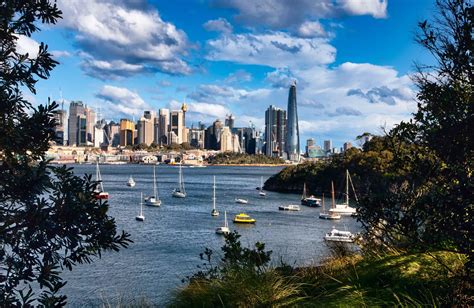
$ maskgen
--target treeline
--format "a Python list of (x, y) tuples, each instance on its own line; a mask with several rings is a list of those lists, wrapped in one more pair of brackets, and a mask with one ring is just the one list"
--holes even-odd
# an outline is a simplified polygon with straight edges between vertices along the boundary
[(279, 164), (283, 164), (286, 162), (280, 158), (270, 157), (261, 154), (255, 155), (248, 154), (244, 153), (240, 153), (224, 152), (208, 158), (209, 164), (275, 164), (275, 165)]

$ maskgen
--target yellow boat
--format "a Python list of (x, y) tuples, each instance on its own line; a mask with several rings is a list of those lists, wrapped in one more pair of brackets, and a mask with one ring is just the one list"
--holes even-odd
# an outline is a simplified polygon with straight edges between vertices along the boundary
[(234, 216), (233, 222), (235, 223), (239, 223), (252, 224), (256, 222), (256, 220), (248, 215), (243, 213), (241, 213), (239, 214)]

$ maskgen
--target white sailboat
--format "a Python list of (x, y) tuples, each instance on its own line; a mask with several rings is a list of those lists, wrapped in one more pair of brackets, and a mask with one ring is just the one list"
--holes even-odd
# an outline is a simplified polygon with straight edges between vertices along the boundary
[(139, 221), (144, 221), (145, 219), (144, 215), (143, 214), (143, 202), (142, 204), (143, 197), (143, 193), (141, 193), (140, 202), (140, 210), (139, 215), (136, 216), (136, 220)]
[[(342, 215), (351, 215), (356, 213), (356, 208), (350, 207), (349, 202), (349, 181), (352, 185), (352, 188), (355, 195), (355, 190), (350, 177), (349, 172), (350, 171), (346, 170), (346, 185), (345, 198), (345, 202), (342, 204), (335, 204), (335, 207), (329, 210), (332, 213), (334, 213)], [(356, 199), (357, 201), (357, 197), (356, 195)]]
[(153, 195), (146, 198), (145, 199), (145, 205), (150, 206), (159, 206), (161, 205), (161, 201), (159, 198), (157, 190), (156, 177), (156, 168), (154, 164), (153, 169)]
[(243, 204), (248, 204), (248, 200), (241, 198), (236, 198), (235, 201), (236, 203)]
[(224, 226), (218, 227), (215, 232), (218, 234), (222, 234), (224, 235), (230, 233), (227, 220), (226, 211), (224, 213)]
[(211, 212), (211, 216), (219, 216), (219, 213), (217, 209), (216, 208), (216, 192), (215, 175), (213, 178), (213, 208)]
[[(322, 196), (322, 209), (319, 215), (320, 220), (321, 219), (332, 220), (337, 220), (341, 219), (341, 216), (339, 214), (331, 212), (327, 212), (325, 211), (324, 198), (324, 193)], [(331, 208), (334, 208), (335, 202), (334, 190), (334, 186), (333, 182), (331, 182), (332, 186), (332, 204)]]
[(184, 180), (182, 170), (182, 164), (179, 164), (179, 187), (173, 190), (172, 196), (178, 198), (185, 198), (186, 196), (186, 194), (184, 184)]
[(127, 186), (132, 187), (134, 187), (136, 184), (132, 176), (130, 176), (127, 182)]
[(96, 180), (98, 183), (95, 190), (94, 191), (94, 197), (97, 199), (108, 199), (109, 195), (108, 193), (104, 191), (101, 175), (98, 162), (99, 162), (99, 158), (98, 157), (96, 164)]
[(262, 197), (266, 196), (266, 194), (263, 190), (263, 175), (261, 178), (261, 183), (259, 192), (259, 196), (263, 196)]

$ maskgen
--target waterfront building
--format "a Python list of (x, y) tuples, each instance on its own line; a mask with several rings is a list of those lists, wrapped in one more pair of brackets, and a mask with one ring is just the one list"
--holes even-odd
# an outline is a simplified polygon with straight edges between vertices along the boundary
[(69, 108), (68, 127), (68, 144), (71, 146), (77, 146), (78, 144), (78, 137), (77, 139), (78, 133), (78, 115), (84, 115), (84, 106), (82, 102), (83, 101), (71, 101)]
[(289, 160), (294, 161), (299, 161), (300, 151), (300, 147), (299, 130), (297, 109), (296, 90), (296, 81), (290, 87), (288, 101), (288, 114), (287, 127), (286, 148), (286, 152)]
[(228, 126), (224, 126), (222, 129), (220, 136), (220, 151), (223, 152), (227, 152), (229, 151), (233, 152), (233, 141), (232, 134)]
[(280, 157), (284, 155), (283, 154), (285, 149), (286, 127), (286, 111), (277, 107), (270, 105), (265, 114), (265, 154), (268, 156)]
[(169, 145), (170, 144), (168, 141), (169, 135), (170, 117), (170, 113), (169, 109), (161, 109), (159, 110), (158, 123), (158, 135), (155, 139), (155, 143), (156, 143), (161, 146)]
[(205, 136), (205, 147), (206, 149), (215, 150), (220, 150), (220, 146), (221, 132), (224, 126), (224, 123), (218, 119), (216, 119), (211, 126), (210, 126), (206, 129)]
[(332, 145), (332, 141), (330, 140), (324, 140), (324, 149), (323, 147), (324, 151), (327, 151), (325, 152), (330, 153), (333, 148)]
[(200, 149), (204, 149), (205, 145), (205, 130), (200, 128), (194, 128), (192, 127), (189, 131), (189, 139), (188, 137), (191, 146)]
[(120, 143), (120, 125), (112, 121), (110, 122), (104, 126), (104, 135), (106, 144), (113, 147), (117, 147)]
[(135, 136), (135, 125), (133, 121), (126, 119), (121, 119), (120, 122), (120, 146), (126, 147), (125, 146), (133, 145), (134, 144)]

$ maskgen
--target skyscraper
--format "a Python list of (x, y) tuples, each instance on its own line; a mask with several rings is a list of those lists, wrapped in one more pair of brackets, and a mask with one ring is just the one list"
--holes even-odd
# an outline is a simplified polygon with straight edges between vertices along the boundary
[(120, 122), (120, 145), (123, 146), (133, 145), (134, 144), (135, 134), (135, 126), (134, 122), (127, 119), (121, 119)]
[(183, 142), (184, 122), (184, 113), (181, 109), (176, 111), (171, 111), (170, 116), (170, 122), (169, 133), (171, 138), (169, 138), (169, 142), (171, 143), (175, 143), (180, 144)]
[(300, 155), (300, 150), (299, 131), (297, 110), (296, 89), (296, 81), (290, 87), (288, 101), (288, 116), (287, 127), (286, 150), (289, 160), (294, 161), (299, 161)]
[(159, 111), (158, 132), (158, 137), (155, 137), (155, 141), (158, 145), (162, 146), (170, 144), (168, 141), (169, 136), (169, 128), (170, 114), (169, 109), (160, 109)]
[(324, 143), (324, 151), (328, 153), (330, 153), (333, 147), (332, 146), (332, 141), (330, 140), (325, 140)]
[(68, 128), (68, 142), (70, 146), (73, 146), (78, 145), (78, 137), (77, 139), (78, 131), (78, 115), (84, 115), (84, 106), (82, 102), (83, 101), (71, 101), (69, 109)]
[(60, 109), (62, 110), (58, 110), (54, 111), (54, 117), (57, 125), (54, 127), (55, 135), (54, 141), (55, 141), (57, 145), (67, 145), (67, 122), (68, 122), (67, 118), (67, 114), (66, 110)]
[(84, 109), (84, 113), (86, 117), (86, 143), (91, 146), (94, 142), (94, 127), (96, 123), (96, 114), (92, 108), (86, 106)]
[(281, 157), (285, 149), (285, 141), (287, 125), (286, 118), (286, 111), (276, 107), (272, 105), (270, 105), (265, 114), (265, 154), (268, 156), (272, 156)]
[(151, 118), (147, 117), (146, 112), (145, 114), (138, 122), (137, 128), (138, 134), (138, 144), (145, 144), (149, 147), (153, 142), (154, 122), (154, 118)]

